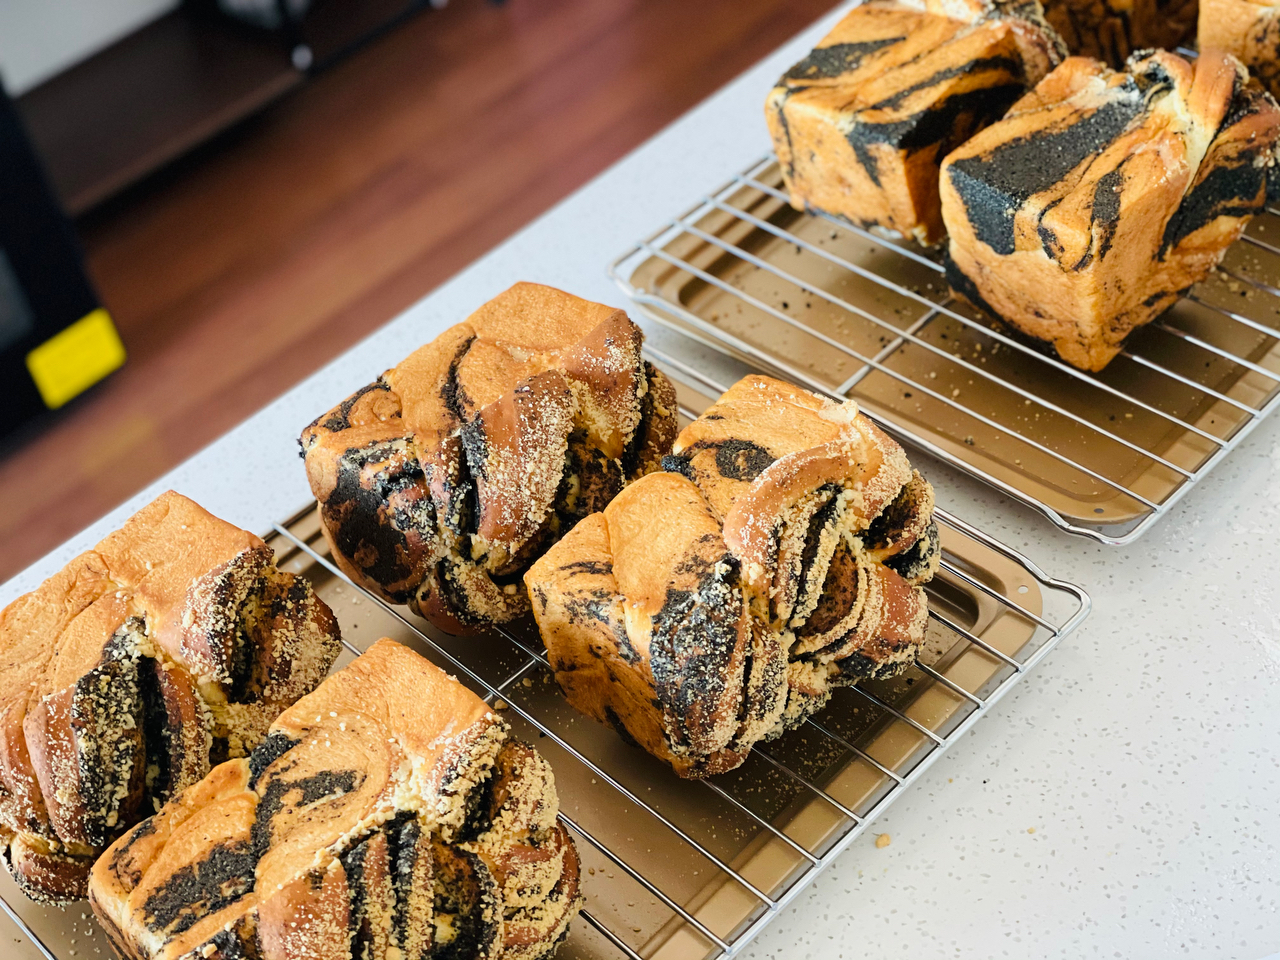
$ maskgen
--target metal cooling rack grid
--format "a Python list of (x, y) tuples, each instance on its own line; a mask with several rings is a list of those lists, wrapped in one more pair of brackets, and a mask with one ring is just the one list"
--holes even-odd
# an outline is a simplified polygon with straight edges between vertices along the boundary
[[(550, 669), (539, 641), (506, 628), (497, 631), (525, 659), (499, 683), (484, 679), (477, 667), (423, 630), (421, 624), (350, 581), (314, 544), (296, 535), (288, 525), (275, 525), (277, 533), (407, 627), (491, 702), (502, 698), (514, 714), (609, 787), (618, 802), (640, 809), (716, 872), (715, 879), (734, 886), (755, 904), (731, 929), (719, 929), (688, 901), (683, 902), (573, 818), (562, 812), (561, 818), (583, 848), (592, 849), (670, 911), (674, 922), (685, 926), (702, 948), (679, 956), (718, 958), (734, 957), (896, 798), (1088, 615), (1090, 604), (1087, 594), (1077, 586), (1047, 577), (1036, 565), (939, 508), (939, 525), (969, 537), (1010, 560), (1032, 577), (1056, 613), (1036, 612), (997, 590), (953, 558), (944, 554), (943, 571), (1030, 628), (1028, 639), (1013, 656), (992, 645), (942, 610), (931, 595), (932, 629), (944, 634), (954, 662), (957, 644), (981, 652), (999, 667), (976, 692), (954, 681), (944, 670), (921, 663), (920, 671), (962, 706), (933, 728), (862, 687), (845, 688), (885, 722), (898, 725), (920, 744), (903, 763), (883, 763), (842, 733), (831, 708), (808, 721), (801, 732), (816, 734), (825, 749), (834, 748), (873, 768), (885, 781), (864, 806), (855, 806), (833, 795), (806, 767), (807, 759), (791, 753), (783, 740), (753, 750), (754, 758), (794, 785), (798, 793), (825, 804), (842, 822), (816, 849), (797, 841), (772, 818), (760, 814), (747, 795), (749, 778), (722, 777), (709, 780), (679, 782), (681, 790), (727, 805), (794, 856), (794, 869), (770, 888), (762, 889), (744, 869), (694, 835), (699, 831), (644, 798), (638, 784), (589, 755), (534, 708), (521, 705), (522, 681), (533, 672)], [(634, 959), (673, 955), (662, 951), (671, 942), (670, 929), (662, 944), (635, 944), (592, 912), (590, 903), (582, 918), (623, 956)], [(725, 388), (667, 358), (655, 355), (654, 359), (716, 396)], [(681, 415), (691, 419), (697, 412), (682, 406)], [(676, 780), (664, 767), (660, 775)], [(563, 764), (554, 763), (559, 777)]]
[[(790, 211), (772, 153), (641, 242), (609, 267), (610, 277), (655, 320), (669, 324), (671, 315), (684, 322), (676, 329), (721, 350), (725, 348), (830, 396), (848, 396), (876, 372), (960, 417), (1019, 442), (1053, 466), (1077, 472), (1134, 504), (1137, 517), (1119, 524), (1074, 522), (1038, 494), (1034, 485), (995, 475), (974, 459), (940, 445), (907, 420), (867, 411), (888, 431), (1036, 509), (1062, 529), (1108, 544), (1128, 544), (1146, 532), (1280, 403), (1280, 329), (1238, 311), (1196, 287), (1184, 300), (1263, 339), (1272, 368), (1210, 341), (1193, 325), (1188, 330), (1167, 313), (1148, 327), (1203, 355), (1205, 367), (1229, 365), (1254, 379), (1234, 397), (1160, 361), (1172, 347), (1141, 350), (1131, 345), (1120, 355), (1145, 379), (1129, 389), (1076, 369), (1021, 340), (947, 296), (934, 298), (888, 276), (904, 264), (873, 270), (844, 258), (751, 209), (767, 198)], [(639, 266), (659, 261), (816, 341), (861, 366), (834, 388), (770, 348), (735, 335), (696, 311), (666, 288), (658, 292), (632, 283)], [(748, 240), (773, 237), (924, 311), (904, 326), (791, 271), (777, 261), (754, 253)], [(782, 298), (754, 296), (726, 274), (751, 267), (883, 331), (882, 350), (860, 351), (843, 338), (790, 315)], [(911, 347), (1007, 395), (1004, 409), (989, 416), (920, 378), (914, 378), (894, 363), (894, 355)], [(1144, 474), (1119, 478), (1055, 448), (1062, 445), (1032, 425), (1018, 429), (1019, 403), (1057, 418), (1059, 425), (1144, 464)], [(965, 358), (929, 336), (926, 327), (943, 320), (1017, 355), (1026, 379), (1003, 378), (985, 366), (986, 358)], [(1107, 410), (1148, 418), (1184, 434), (1182, 449), (1163, 455), (1107, 426)], [(834, 216), (805, 214), (833, 230), (854, 234), (936, 277), (939, 290), (946, 290), (942, 264), (921, 249), (889, 240)], [(1154, 380), (1160, 388), (1176, 387), (1230, 412), (1230, 418), (1182, 418), (1143, 396)], [(1256, 235), (1268, 225), (1256, 221), (1239, 243), (1277, 257), (1275, 285), (1227, 264), (1222, 273), (1251, 292), (1280, 298), (1280, 248)], [(1069, 377), (1068, 386), (1087, 390), (1099, 413), (1089, 417), (1043, 385), (1048, 376)], [(718, 253), (731, 267), (695, 262), (684, 250)], [(1163, 495), (1145, 494), (1153, 470), (1162, 472)], [(710, 231), (702, 226), (710, 215), (730, 224)], [(1269, 210), (1268, 221), (1280, 228), (1280, 210)]]
[[(436, 637), (419, 621), (351, 582), (332, 564), (313, 505), (273, 530), (280, 567), (302, 572), (319, 565), (335, 578), (326, 589), (347, 591), (344, 626), (344, 663), (374, 637), (391, 633), (420, 647), (492, 703), (502, 698), (517, 734), (538, 743), (561, 782), (562, 820), (577, 839), (585, 866), (597, 863), (596, 875), (583, 878), (588, 905), (560, 954), (568, 960), (612, 954), (636, 960), (691, 960), (734, 957), (894, 801), (1089, 614), (1090, 600), (1081, 588), (1049, 577), (1020, 555), (944, 511), (936, 511), (944, 539), (943, 569), (930, 588), (930, 645), (943, 654), (917, 666), (910, 677), (840, 690), (832, 704), (793, 733), (757, 748), (740, 770), (706, 781), (681, 781), (662, 765), (625, 745), (613, 731), (573, 713), (552, 683), (529, 684), (548, 665), (535, 631), (505, 630), (480, 638)], [(77, 935), (80, 956), (87, 955), (85, 934), (77, 934), (69, 915), (28, 903), (5, 886), (4, 910), (46, 960), (73, 960)], [(725, 388), (672, 359), (654, 356), (681, 383), (682, 415), (688, 419)], [(722, 842), (726, 831), (713, 825), (733, 816), (749, 843)], [(627, 833), (639, 834), (650, 855), (633, 843)]]
[[(921, 664), (922, 672), (971, 705), (963, 717), (941, 735), (861, 687), (847, 688), (926, 739), (928, 747), (904, 775), (894, 771), (829, 727), (830, 721), (823, 713), (808, 721), (805, 727), (875, 767), (891, 784), (868, 809), (856, 811), (769, 750), (758, 748), (752, 752), (844, 817), (848, 826), (820, 855), (811, 852), (715, 780), (689, 781), (689, 790), (705, 789), (749, 817), (761, 829), (797, 853), (805, 867), (784, 883), (782, 893), (763, 890), (680, 825), (520, 704), (518, 683), (533, 670), (548, 668), (545, 654), (512, 631), (500, 630), (501, 635), (528, 659), (502, 682), (489, 683), (471, 666), (425, 632), (413, 620), (346, 578), (332, 562), (281, 524), (275, 531), (403, 624), (478, 688), (489, 703), (502, 698), (512, 712), (587, 768), (633, 806), (641, 808), (705, 860), (758, 901), (758, 910), (735, 930), (719, 933), (572, 818), (561, 812), (561, 819), (580, 843), (595, 850), (660, 902), (705, 940), (707, 958), (733, 958), (816, 877), (817, 873), (848, 847), (874, 819), (1000, 699), (1064, 637), (1077, 627), (1089, 611), (1089, 598), (1079, 587), (1046, 577), (1041, 570), (959, 520), (939, 510), (940, 523), (964, 533), (1026, 565), (1044, 589), (1062, 591), (1077, 601), (1076, 611), (1063, 623), (1054, 623), (1017, 605), (962, 569), (944, 560), (944, 569), (1001, 604), (1017, 616), (1032, 620), (1043, 634), (1026, 657), (1009, 656), (941, 613), (930, 611), (934, 622), (1007, 666), (1006, 676), (984, 696), (975, 695), (934, 668)], [(612, 930), (587, 908), (581, 917), (623, 956), (637, 960), (652, 956), (624, 939), (626, 932)], [(361, 651), (346, 644), (354, 655)]]

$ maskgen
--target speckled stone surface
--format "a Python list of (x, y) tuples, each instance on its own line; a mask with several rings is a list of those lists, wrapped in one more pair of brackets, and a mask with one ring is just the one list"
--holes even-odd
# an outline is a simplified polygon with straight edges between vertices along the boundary
[[(912, 458), (934, 483), (940, 504), (1029, 555), (1052, 575), (1082, 583), (1094, 598), (1094, 614), (775, 921), (744, 955), (754, 960), (952, 958), (1260, 958), (1280, 950), (1280, 418), (1261, 426), (1153, 531), (1131, 548), (1106, 548), (1060, 534), (1040, 517), (917, 453)], [(554, 284), (591, 299), (625, 305), (605, 273), (606, 261), (769, 149), (761, 107), (772, 82), (829, 28), (837, 13), (796, 38), (609, 171), (379, 331), (131, 501), (0, 588), (0, 602), (8, 602), (114, 527), (158, 492), (171, 486), (236, 524), (260, 531), (305, 504), (308, 491), (295, 439), (308, 421), (518, 278)], [(0, 942), (13, 943), (8, 920), (0, 920)]]

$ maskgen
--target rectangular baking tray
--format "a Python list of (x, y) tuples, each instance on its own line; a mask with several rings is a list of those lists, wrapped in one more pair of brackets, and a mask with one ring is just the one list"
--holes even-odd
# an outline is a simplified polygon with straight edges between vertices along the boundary
[[(1086, 617), (1091, 603), (1082, 588), (1049, 577), (1025, 558), (942, 510), (938, 514), (944, 552), (943, 570), (928, 588), (931, 617), (922, 661), (899, 678), (839, 690), (829, 706), (794, 733), (758, 747), (738, 771), (702, 782), (680, 780), (665, 766), (567, 705), (546, 667), (542, 645), (531, 623), (467, 638), (444, 635), (403, 608), (389, 606), (346, 579), (334, 566), (313, 504), (267, 533), (281, 568), (307, 576), (338, 616), (346, 648), (335, 669), (382, 636), (402, 641), (453, 674), (502, 711), (520, 737), (536, 745), (554, 766), (564, 819), (582, 854), (586, 908), (557, 957), (692, 960), (734, 956), (962, 735)], [(84, 903), (57, 909), (28, 902), (5, 873), (0, 871), (4, 957), (16, 960), (97, 960), (113, 954)], [(656, 359), (676, 382), (683, 421), (705, 409), (725, 388), (673, 359)]]
[(888, 431), (1029, 505), (1064, 530), (1108, 544), (1126, 544), (1140, 537), (1280, 403), (1280, 216), (1271, 210), (1255, 218), (1210, 279), (1194, 287), (1167, 313), (1129, 338), (1121, 355), (1099, 374), (1086, 374), (949, 295), (938, 251), (883, 237), (830, 215), (798, 212), (787, 203), (776, 158), (769, 155), (632, 248), (609, 268), (611, 276), (650, 318), (737, 358), (829, 395), (853, 398)]

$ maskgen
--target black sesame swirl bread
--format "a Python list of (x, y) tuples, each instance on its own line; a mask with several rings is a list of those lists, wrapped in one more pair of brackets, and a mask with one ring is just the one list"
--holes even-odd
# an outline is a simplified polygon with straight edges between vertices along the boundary
[(469, 690), (405, 646), (383, 639), (277, 718), (266, 741), (248, 758), (225, 762), (114, 844), (94, 865), (89, 902), (120, 956), (132, 960), (428, 960), (534, 960), (552, 955), (580, 907), (578, 854), (565, 828), (557, 822), (558, 802), (552, 769), (532, 747), (512, 739), (509, 727)]
[(1065, 361), (1083, 370), (1100, 371), (1122, 350), (1124, 338), (1171, 306), (1183, 292), (1209, 275), (1253, 214), (1262, 210), (1280, 128), (1280, 108), (1231, 55), (1207, 49), (1192, 63), (1170, 52), (1156, 51), (1132, 58), (1123, 74), (1087, 58), (1069, 58), (996, 123), (945, 158), (941, 182), (943, 215), (950, 235), (948, 278), (954, 290), (1025, 334), (1051, 344)]
[(680, 434), (663, 473), (646, 476), (623, 491), (603, 512), (587, 517), (530, 569), (526, 580), (538, 624), (558, 681), (575, 708), (612, 726), (687, 777), (709, 776), (739, 766), (755, 742), (794, 726), (825, 704), (835, 685), (898, 673), (913, 661), (924, 639), (928, 605), (921, 585), (932, 578), (941, 557), (931, 487), (909, 464), (900, 446), (859, 413), (853, 402), (836, 403), (768, 377), (744, 378)]
[(256, 536), (210, 515), (193, 502), (170, 491), (139, 511), (120, 529), (0, 613), (0, 836), (5, 864), (25, 894), (41, 901), (67, 901), (84, 897), (92, 858), (116, 837), (227, 758), (245, 756), (261, 742), (276, 715), (322, 681), (337, 654), (340, 640), (335, 617), (303, 578), (276, 570), (271, 550)]
[(871, 0), (854, 8), (814, 50), (781, 78), (766, 100), (766, 117), (793, 206), (837, 215), (861, 226), (883, 228), (931, 245), (943, 237), (937, 185), (939, 163), (950, 150), (996, 119), (1066, 55), (1057, 37), (1043, 21), (1037, 0), (901, 0)]
[(656, 468), (677, 432), (675, 396), (670, 382), (641, 358), (642, 333), (622, 310), (583, 300), (550, 287), (519, 282), (309, 426), (301, 437), (307, 472), (334, 555), (345, 572), (393, 603), (405, 603), (446, 631), (463, 633), (486, 623), (509, 621), (529, 611), (519, 578), (535, 558), (580, 518), (600, 509), (630, 480)]

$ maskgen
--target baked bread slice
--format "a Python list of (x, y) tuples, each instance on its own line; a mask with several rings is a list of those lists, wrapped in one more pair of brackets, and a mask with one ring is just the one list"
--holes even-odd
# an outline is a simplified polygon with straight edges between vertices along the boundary
[[(1045, 17), (1061, 36), (1071, 54), (1098, 58), (1117, 70), (1121, 69), (1130, 55), (1136, 52), (1156, 48), (1173, 49), (1192, 39), (1197, 23), (1197, 0), (1052, 0), (1043, 0)], [(1201, 31), (1200, 42), (1202, 47), (1208, 46)]]
[(861, 226), (883, 228), (931, 245), (943, 237), (937, 186), (939, 165), (945, 154), (997, 118), (1066, 55), (1052, 30), (1043, 23), (1037, 1), (925, 0), (918, 2), (870, 1), (855, 7), (815, 49), (781, 78), (766, 100), (766, 117), (792, 203), (794, 207), (837, 215)]
[(1218, 49), (1236, 56), (1273, 96), (1280, 96), (1280, 4), (1271, 0), (1199, 0), (1198, 39), (1201, 47)]
[(603, 512), (585, 518), (525, 575), (533, 609), (557, 679), (576, 709), (607, 723), (688, 778), (712, 775), (740, 765), (755, 742), (794, 726), (823, 705), (836, 685), (898, 673), (913, 661), (924, 639), (928, 605), (921, 586), (935, 574), (941, 557), (931, 487), (909, 464), (900, 446), (859, 413), (853, 402), (836, 403), (771, 378), (744, 378), (681, 433), (661, 473), (646, 476), (623, 491)]
[(112, 846), (94, 865), (89, 900), (120, 956), (134, 960), (253, 957), (262, 960), (518, 959), (550, 957), (580, 907), (578, 856), (568, 832), (557, 822), (558, 804), (552, 770), (533, 748), (512, 738), (509, 727), (470, 691), (405, 646), (383, 639), (277, 718), (268, 737), (249, 758), (224, 762)]
[(1122, 349), (1124, 337), (1171, 306), (1182, 293), (1211, 272), (1252, 215), (1262, 209), (1280, 127), (1280, 108), (1231, 55), (1206, 49), (1194, 63), (1162, 50), (1131, 58), (1124, 74), (1085, 58), (1070, 58), (1009, 111), (1009, 115), (952, 153), (942, 165), (942, 211), (950, 235), (948, 279), (957, 292), (1029, 336), (1051, 343), (1064, 360), (1083, 370), (1100, 371)]
[(276, 570), (271, 551), (258, 537), (216, 518), (186, 498), (169, 491), (134, 515), (123, 527), (0, 613), (0, 820), (6, 865), (23, 891), (35, 900), (66, 901), (83, 897), (92, 859), (110, 841), (206, 774), (212, 764), (253, 751), (279, 712), (320, 683), (339, 651), (339, 630), (331, 611), (302, 578)]
[(528, 612), (519, 577), (537, 556), (581, 518), (604, 507), (628, 481), (656, 468), (678, 430), (672, 384), (641, 357), (642, 333), (622, 311), (538, 284), (518, 283), (310, 425), (301, 438), (308, 476), (336, 559), (346, 573), (393, 603), (406, 603), (445, 630), (461, 633), (486, 623), (508, 621)]

